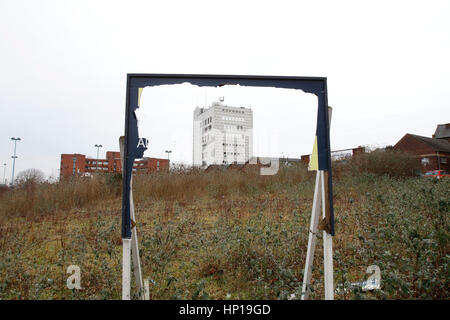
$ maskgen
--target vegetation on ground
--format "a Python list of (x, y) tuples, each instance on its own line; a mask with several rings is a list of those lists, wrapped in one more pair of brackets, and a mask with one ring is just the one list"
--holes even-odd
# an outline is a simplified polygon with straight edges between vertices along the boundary
[[(144, 277), (150, 280), (150, 299), (287, 299), (293, 295), (298, 298), (301, 290), (315, 178), (302, 164), (281, 167), (276, 176), (260, 176), (258, 172), (181, 170), (134, 176), (133, 185), (141, 257)], [(409, 156), (394, 152), (372, 152), (361, 157), (333, 163), (336, 235), (333, 239), (336, 299), (449, 299), (449, 278), (450, 179), (428, 179), (416, 176), (417, 162)], [(0, 197), (0, 299), (121, 299), (121, 175), (99, 175), (92, 178), (69, 179), (55, 183), (40, 183), (24, 180), (15, 190), (3, 190)], [(311, 298), (323, 299), (322, 245), (319, 238), (314, 264)], [(381, 271), (381, 289), (366, 293), (349, 285), (367, 279), (366, 267), (377, 264)], [(78, 265), (81, 270), (81, 290), (69, 290), (66, 285), (69, 265)]]

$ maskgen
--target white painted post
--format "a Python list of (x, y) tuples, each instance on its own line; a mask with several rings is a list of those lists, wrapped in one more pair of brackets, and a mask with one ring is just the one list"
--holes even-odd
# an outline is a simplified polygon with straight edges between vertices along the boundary
[[(141, 266), (139, 252), (139, 248), (137, 234), (137, 229), (135, 225), (132, 230), (131, 247), (131, 256), (133, 265), (133, 269), (136, 283), (136, 288), (137, 288), (140, 299), (144, 299), (144, 288), (143, 284)], [(132, 180), (130, 186), (131, 190), (130, 191), (130, 215), (132, 220), (136, 223), (133, 198), (132, 191)]]
[(144, 288), (145, 292), (144, 296), (144, 300), (150, 300), (149, 285), (149, 281), (150, 280), (146, 279), (144, 281)]
[(334, 287), (333, 264), (332, 240), (332, 236), (325, 231), (323, 231), (323, 235), (324, 257), (324, 261), (325, 295), (325, 300), (334, 300)]
[(312, 273), (312, 268), (316, 243), (317, 235), (316, 237), (317, 232), (321, 206), (321, 193), (322, 195), (321, 181), (322, 171), (317, 171), (316, 176), (316, 181), (313, 202), (310, 225), (309, 234), (307, 253), (305, 264), (304, 275), (301, 299), (304, 300), (308, 299), (310, 290), (309, 287), (311, 279)]
[[(324, 264), (324, 282), (325, 296), (325, 300), (333, 300), (334, 298), (333, 270), (332, 245), (332, 236), (326, 232), (328, 231), (323, 230), (323, 242)], [(324, 175), (322, 171), (321, 178), (322, 200), (322, 218), (326, 218), (326, 201), (325, 199), (326, 195)]]
[(122, 238), (123, 244), (123, 258), (122, 289), (122, 300), (130, 300), (131, 282), (131, 239), (128, 239), (124, 238), (123, 240)]
[[(127, 295), (130, 300), (131, 263), (133, 263), (133, 269), (137, 288), (140, 299), (144, 299), (144, 289), (142, 277), (142, 273), (140, 260), (136, 224), (132, 229), (132, 235), (131, 239), (123, 239), (124, 246), (123, 263), (123, 297)], [(130, 218), (135, 224), (136, 222), (133, 197), (132, 188), (132, 179), (131, 177), (130, 186)], [(124, 139), (122, 136), (119, 140), (120, 151), (122, 166), (122, 173), (124, 170), (123, 164), (124, 150)], [(125, 256), (125, 240), (129, 240), (127, 252), (127, 259)], [(125, 287), (128, 287), (128, 294), (124, 296)], [(125, 272), (129, 274), (126, 280)], [(127, 263), (127, 266), (124, 264)]]

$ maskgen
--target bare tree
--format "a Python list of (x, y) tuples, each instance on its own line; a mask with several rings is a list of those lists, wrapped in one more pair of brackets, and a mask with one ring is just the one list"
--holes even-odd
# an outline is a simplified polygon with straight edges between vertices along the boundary
[(38, 169), (32, 168), (19, 172), (16, 179), (17, 184), (24, 184), (33, 183), (38, 184), (44, 182), (45, 178), (45, 174), (40, 170)]

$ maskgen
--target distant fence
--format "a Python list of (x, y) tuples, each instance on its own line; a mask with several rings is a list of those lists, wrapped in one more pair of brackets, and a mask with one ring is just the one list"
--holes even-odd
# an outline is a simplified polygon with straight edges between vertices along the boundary
[[(353, 157), (356, 155), (362, 154), (366, 152), (365, 147), (361, 146), (354, 148), (343, 149), (331, 151), (331, 156), (332, 160), (336, 161), (344, 159)], [(311, 154), (307, 154), (309, 155), (302, 155), (301, 157), (301, 161), (306, 165), (310, 164), (309, 163)]]

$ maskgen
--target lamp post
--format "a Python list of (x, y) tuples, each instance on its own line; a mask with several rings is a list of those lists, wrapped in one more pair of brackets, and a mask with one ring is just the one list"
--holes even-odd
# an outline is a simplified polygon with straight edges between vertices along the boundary
[(173, 151), (169, 150), (164, 151), (167, 153), (168, 159), (168, 165), (170, 168), (170, 153), (173, 153), (171, 152)]
[(12, 176), (11, 182), (11, 186), (13, 186), (14, 182), (14, 177), (15, 163), (15, 159), (19, 157), (16, 156), (16, 147), (17, 141), (21, 141), (21, 139), (20, 137), (14, 138), (16, 137), (12, 137), (11, 140), (14, 141), (14, 155), (12, 157), (13, 161)]
[(97, 149), (97, 156), (96, 167), (96, 171), (98, 171), (98, 166), (99, 154), (99, 150), (102, 146), (101, 144), (99, 145), (95, 144), (95, 146)]
[(7, 183), (6, 178), (6, 165), (8, 164), (4, 163), (3, 166), (4, 164), (4, 179), (3, 179), (4, 181), (5, 187)]

